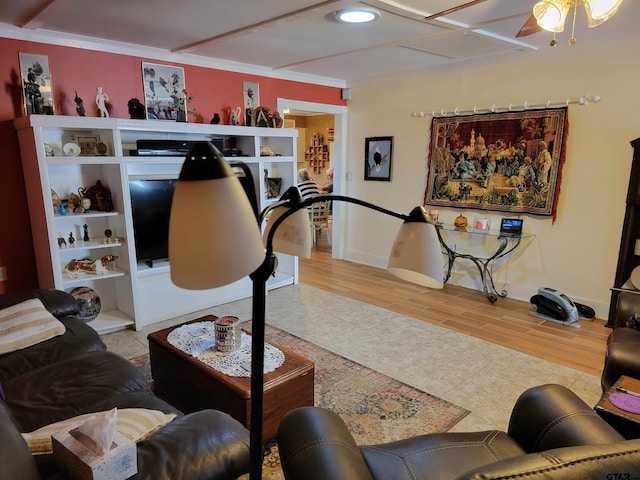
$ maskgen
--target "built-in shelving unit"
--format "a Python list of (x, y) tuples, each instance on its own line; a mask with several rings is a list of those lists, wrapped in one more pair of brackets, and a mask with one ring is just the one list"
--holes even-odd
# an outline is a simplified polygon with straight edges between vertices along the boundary
[(329, 149), (327, 143), (326, 145), (319, 134), (314, 134), (310, 143), (305, 152), (305, 160), (310, 171), (314, 174), (319, 174), (323, 172), (330, 161)]
[[(129, 183), (132, 178), (177, 177), (184, 160), (183, 156), (138, 156), (136, 140), (215, 141), (233, 145), (234, 156), (226, 159), (245, 162), (252, 172), (259, 206), (262, 210), (278, 198), (268, 198), (263, 171), (268, 170), (269, 176), (282, 178), (282, 192), (296, 183), (296, 130), (182, 123), (165, 121), (61, 116), (33, 115), (15, 120), (21, 151), (40, 287), (69, 291), (78, 286), (87, 286), (99, 293), (102, 307), (99, 316), (88, 323), (102, 333), (129, 327), (140, 329), (147, 325), (180, 315), (251, 296), (251, 281), (246, 278), (224, 287), (202, 291), (192, 291), (179, 288), (170, 282), (168, 261), (155, 262), (153, 267), (137, 262)], [(53, 209), (52, 191), (62, 199), (96, 183), (98, 179), (110, 190), (114, 210), (61, 214)], [(63, 268), (71, 260), (84, 258), (99, 259), (106, 255), (117, 256), (116, 262), (103, 275), (85, 274), (76, 278), (69, 276)], [(279, 254), (279, 270), (267, 285), (271, 289), (297, 282), (297, 258)], [(77, 156), (65, 156), (65, 145), (70, 142), (78, 144), (84, 154)], [(261, 157), (260, 150), (264, 144), (277, 152), (277, 156)], [(85, 224), (90, 240), (83, 241)], [(68, 243), (69, 234), (73, 235), (75, 243)], [(105, 230), (111, 230), (112, 236), (107, 239)]]

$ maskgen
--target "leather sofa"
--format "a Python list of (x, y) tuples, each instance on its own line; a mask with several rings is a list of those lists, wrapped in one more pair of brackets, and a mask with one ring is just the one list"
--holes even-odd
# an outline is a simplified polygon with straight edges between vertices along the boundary
[(0, 295), (0, 309), (30, 298), (40, 297), (45, 307), (67, 327), (64, 334), (23, 349), (0, 355), (0, 382), (5, 398), (0, 401), (0, 480), (62, 479), (67, 478), (50, 455), (32, 456), (21, 434), (83, 414), (110, 410), (114, 408), (141, 408), (176, 414), (176, 418), (137, 444), (137, 474), (131, 478), (155, 480), (233, 479), (249, 471), (249, 433), (245, 427), (225, 413), (213, 410), (204, 410), (186, 415), (153, 394), (149, 383), (140, 370), (127, 360), (107, 350), (98, 333), (73, 315), (78, 315), (78, 305), (71, 295), (55, 290), (35, 290), (24, 292)]
[(340, 417), (334, 413), (318, 407), (305, 407), (289, 412), (281, 421), (278, 437), (279, 452), (286, 480), (454, 480), (522, 479), (531, 480), (594, 480), (640, 478), (640, 440), (626, 440), (571, 391), (560, 385), (549, 384), (530, 389), (521, 395), (512, 411), (508, 431), (489, 431), (470, 433), (444, 433), (428, 434), (381, 445), (358, 446)]

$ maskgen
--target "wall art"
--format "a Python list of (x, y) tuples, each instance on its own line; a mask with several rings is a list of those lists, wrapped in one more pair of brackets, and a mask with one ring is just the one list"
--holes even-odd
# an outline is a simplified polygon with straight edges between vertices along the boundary
[(19, 52), (19, 57), (22, 85), (24, 110), (26, 115), (37, 114), (45, 114), (54, 115), (54, 110), (53, 94), (48, 56), (28, 53)]
[(142, 62), (142, 67), (145, 101), (146, 119), (153, 119), (179, 121), (187, 121), (186, 108), (186, 92), (184, 70), (182, 67), (164, 65)]
[(565, 144), (568, 131), (568, 106), (563, 108), (432, 118), (427, 181), (424, 199), (425, 205), (554, 216), (559, 193), (562, 168), (565, 157)]
[(370, 137), (365, 139), (365, 151), (364, 174), (364, 180), (391, 181), (391, 176), (393, 141), (393, 137)]

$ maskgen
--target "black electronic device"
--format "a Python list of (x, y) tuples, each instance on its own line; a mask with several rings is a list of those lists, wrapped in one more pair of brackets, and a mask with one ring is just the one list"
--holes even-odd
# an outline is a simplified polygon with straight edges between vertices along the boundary
[[(138, 139), (136, 142), (136, 152), (137, 156), (186, 156), (196, 142), (191, 140), (176, 140), (154, 139)], [(222, 153), (224, 149), (224, 140), (221, 138), (213, 138), (209, 140)]]
[[(144, 263), (150, 267), (154, 267), (154, 262), (168, 259), (168, 234), (171, 205), (177, 179), (173, 178), (150, 178), (133, 178), (129, 180), (129, 184), (137, 263)], [(241, 162), (229, 162), (232, 169), (237, 176), (244, 191), (248, 198), (257, 220), (258, 210), (256, 187), (249, 167)]]
[(135, 248), (137, 261), (152, 266), (154, 261), (168, 259), (168, 234), (171, 205), (177, 179), (148, 179), (129, 180), (129, 188), (131, 199), (131, 205), (135, 242)]
[(519, 218), (501, 218), (500, 234), (504, 236), (520, 236), (522, 233), (523, 219)]

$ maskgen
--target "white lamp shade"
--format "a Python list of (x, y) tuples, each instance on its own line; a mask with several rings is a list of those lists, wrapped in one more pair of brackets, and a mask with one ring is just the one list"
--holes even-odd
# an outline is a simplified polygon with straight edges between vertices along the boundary
[(443, 262), (441, 249), (434, 224), (418, 222), (404, 222), (397, 235), (389, 257), (388, 271), (394, 275), (404, 280), (430, 288), (443, 288)]
[(533, 13), (539, 26), (545, 30), (558, 33), (563, 31), (567, 14), (570, 8), (570, 3), (565, 0), (541, 0), (534, 5), (533, 9)]
[(183, 288), (196, 290), (214, 288), (234, 282), (252, 273), (261, 265), (265, 258), (265, 253), (260, 234), (260, 229), (248, 199), (238, 179), (231, 173), (232, 176), (205, 180), (178, 181), (175, 189), (171, 211), (169, 231), (169, 253), (171, 280), (175, 284)]
[[(304, 258), (310, 258), (312, 245), (311, 228), (308, 209), (304, 208), (297, 211), (287, 218), (279, 225), (275, 231), (272, 243), (274, 251)], [(286, 206), (275, 207), (270, 214), (265, 227), (263, 235), (263, 240), (265, 247), (270, 232), (276, 220), (289, 210)]]
[(623, 0), (584, 0), (584, 6), (587, 13), (588, 25), (591, 28), (603, 23), (614, 15), (617, 11)]

